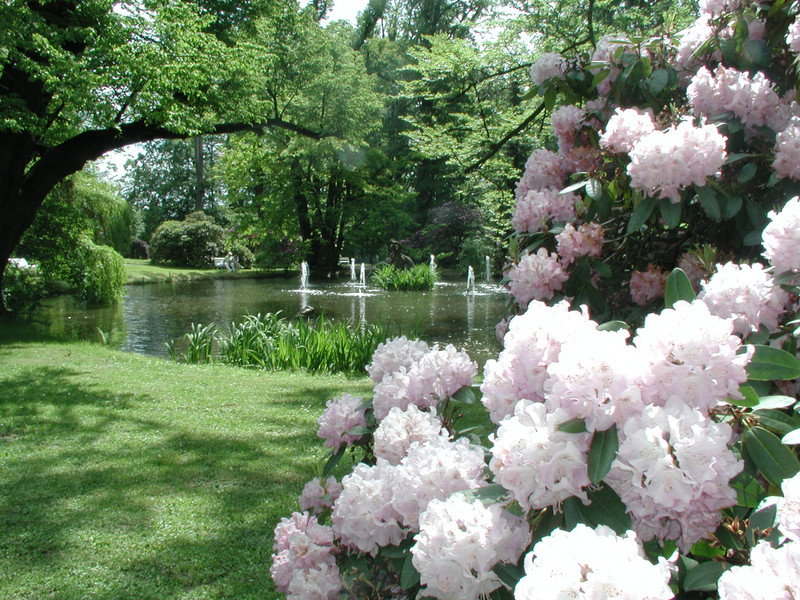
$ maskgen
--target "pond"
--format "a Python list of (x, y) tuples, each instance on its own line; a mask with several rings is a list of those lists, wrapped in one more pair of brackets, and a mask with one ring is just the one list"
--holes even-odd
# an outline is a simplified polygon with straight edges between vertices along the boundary
[(240, 321), (244, 315), (280, 311), (283, 316), (292, 317), (308, 306), (328, 319), (391, 325), (406, 333), (415, 328), (420, 338), (430, 343), (450, 344), (464, 349), (481, 365), (501, 350), (493, 331), (506, 306), (506, 296), (498, 286), (480, 282), (469, 294), (465, 281), (440, 281), (430, 292), (387, 292), (350, 282), (312, 283), (304, 290), (295, 279), (220, 279), (202, 281), (133, 285), (127, 287), (123, 302), (115, 307), (86, 308), (69, 296), (50, 298), (35, 315), (36, 327), (61, 338), (101, 341), (101, 330), (112, 345), (120, 349), (147, 355), (167, 357), (166, 342), (181, 339), (194, 322), (205, 325), (213, 322), (224, 330), (231, 321)]

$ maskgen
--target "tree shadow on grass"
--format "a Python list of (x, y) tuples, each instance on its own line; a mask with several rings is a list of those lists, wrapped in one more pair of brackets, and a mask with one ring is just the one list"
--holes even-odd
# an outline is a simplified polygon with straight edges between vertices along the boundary
[[(74, 382), (78, 370), (41, 366), (6, 384), (0, 403), (0, 439), (3, 444), (4, 465), (0, 477), (0, 569), (8, 574), (5, 590), (0, 582), (0, 595), (31, 597), (52, 595), (59, 598), (143, 598), (198, 597), (269, 598), (272, 589), (268, 576), (274, 524), (296, 508), (296, 497), (311, 472), (310, 449), (320, 446), (313, 427), (298, 427), (294, 415), (270, 419), (270, 430), (281, 431), (283, 421), (290, 434), (268, 435), (251, 430), (238, 434), (233, 411), (218, 433), (212, 424), (195, 430), (182, 423), (148, 416), (147, 407), (158, 401), (141, 393), (118, 394)], [(299, 390), (281, 399), (318, 408), (349, 384), (337, 381), (333, 386)], [(46, 572), (51, 591), (33, 591), (29, 584)], [(73, 573), (85, 571), (89, 561), (96, 575), (76, 577)], [(305, 417), (313, 424), (316, 413)]]

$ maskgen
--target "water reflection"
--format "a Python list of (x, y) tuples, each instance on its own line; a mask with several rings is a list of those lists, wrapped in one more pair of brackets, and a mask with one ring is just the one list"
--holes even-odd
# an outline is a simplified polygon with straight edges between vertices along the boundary
[(221, 280), (217, 280), (128, 286), (123, 302), (116, 307), (86, 308), (67, 296), (49, 299), (36, 316), (36, 326), (60, 338), (99, 340), (98, 328), (110, 336), (115, 346), (124, 350), (147, 355), (168, 356), (165, 345), (170, 340), (178, 340), (196, 323), (207, 324), (213, 322), (222, 328), (248, 314), (282, 311), (283, 316), (292, 317), (305, 309), (313, 308), (316, 314), (334, 320), (348, 320), (354, 323), (379, 323), (401, 327), (405, 331), (416, 328), (420, 336), (428, 342), (449, 343), (466, 350), (481, 364), (500, 350), (493, 330), (505, 307), (505, 296), (492, 286), (479, 283), (475, 293), (465, 293), (463, 282), (438, 282), (430, 292), (386, 292), (354, 283), (311, 284), (301, 291), (294, 280)]

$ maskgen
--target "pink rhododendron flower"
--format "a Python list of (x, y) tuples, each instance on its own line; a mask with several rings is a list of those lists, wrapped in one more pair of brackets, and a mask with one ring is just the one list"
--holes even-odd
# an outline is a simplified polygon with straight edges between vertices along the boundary
[(558, 137), (559, 154), (563, 154), (573, 147), (586, 116), (585, 110), (573, 105), (564, 105), (555, 109), (551, 116), (552, 127), (554, 134)]
[(356, 397), (346, 393), (340, 397), (329, 400), (326, 404), (326, 408), (318, 420), (319, 429), (317, 435), (324, 440), (323, 446), (332, 448), (334, 453), (338, 451), (342, 444), (349, 445), (361, 438), (363, 434), (348, 434), (349, 429), (359, 426), (366, 426), (365, 415), (365, 409), (360, 407), (364, 401), (363, 397)]
[(787, 177), (795, 181), (800, 180), (800, 121), (794, 120), (787, 128), (777, 134), (775, 148), (775, 157), (772, 165), (778, 176), (785, 178)]
[(793, 541), (775, 549), (766, 541), (762, 540), (750, 551), (750, 566), (736, 566), (724, 572), (717, 583), (720, 600), (792, 600), (800, 595), (800, 543)]
[(676, 63), (686, 69), (693, 70), (700, 65), (699, 59), (694, 55), (701, 46), (714, 35), (714, 30), (710, 24), (708, 15), (701, 15), (690, 27), (678, 33), (680, 39), (676, 57)]
[(545, 149), (536, 149), (531, 154), (526, 163), (524, 172), (517, 184), (515, 190), (515, 198), (518, 203), (526, 197), (530, 191), (538, 191), (545, 188), (553, 188), (559, 190), (563, 187), (566, 175), (562, 159), (559, 155)]
[(392, 464), (397, 465), (405, 457), (410, 446), (415, 442), (425, 443), (433, 438), (439, 437), (450, 438), (447, 430), (443, 428), (442, 422), (434, 410), (430, 412), (422, 411), (414, 404), (408, 406), (406, 410), (402, 410), (398, 407), (392, 407), (386, 417), (382, 420), (374, 433), (374, 453), (376, 457), (384, 458)]
[(763, 255), (773, 267), (776, 275), (787, 271), (800, 272), (800, 197), (794, 197), (786, 203), (780, 212), (770, 211), (768, 215), (769, 221), (762, 234), (762, 242), (764, 249)]
[(490, 437), (492, 457), (489, 466), (494, 475), (495, 481), (511, 492), (515, 500), (526, 510), (543, 508), (554, 505), (558, 507), (567, 498), (575, 496), (587, 503), (588, 499), (584, 488), (591, 483), (588, 476), (588, 452), (591, 435), (587, 433), (566, 433), (558, 429), (559, 425), (570, 420), (571, 416), (561, 408), (551, 411), (544, 404), (521, 400), (517, 404), (513, 415), (501, 421), (496, 433)]
[(641, 138), (655, 130), (651, 109), (641, 112), (636, 109), (625, 109), (617, 108), (615, 113), (609, 120), (600, 138), (600, 146), (618, 153), (628, 153)]
[(738, 387), (747, 380), (746, 367), (753, 353), (753, 346), (745, 346), (746, 351), (739, 353), (743, 347), (741, 339), (733, 334), (732, 321), (712, 315), (706, 305), (700, 301), (691, 302), (677, 301), (672, 308), (663, 310), (660, 314), (651, 313), (645, 319), (643, 327), (637, 330), (633, 343), (646, 354), (651, 365), (652, 382), (660, 405), (673, 396), (681, 398), (687, 405), (707, 411), (728, 398), (742, 398)]
[(764, 271), (763, 265), (756, 263), (751, 265), (728, 262), (724, 265), (717, 265), (716, 271), (709, 280), (702, 283), (702, 291), (697, 295), (709, 308), (711, 314), (724, 318), (733, 318), (735, 332), (745, 336), (752, 332), (757, 331), (762, 324), (772, 331), (777, 328), (779, 319), (789, 300), (789, 294), (780, 287), (774, 284), (772, 276)]
[(580, 225), (577, 229), (570, 223), (566, 224), (563, 230), (556, 236), (557, 252), (564, 267), (568, 266), (578, 257), (596, 257), (601, 255), (604, 238), (604, 231), (600, 224), (592, 222)]
[(679, 396), (673, 396), (662, 406), (649, 405), (637, 416), (632, 416), (622, 425), (617, 456), (605, 480), (619, 495), (632, 517), (634, 529), (642, 540), (674, 540), (682, 551), (687, 552), (693, 544), (712, 533), (721, 521), (721, 510), (736, 504), (736, 492), (728, 483), (743, 469), (743, 464), (728, 447), (733, 432), (727, 423), (717, 423)]
[(548, 377), (547, 368), (550, 363), (557, 360), (562, 345), (572, 339), (580, 339), (596, 330), (597, 323), (590, 320), (587, 312), (571, 311), (568, 301), (563, 301), (551, 307), (539, 301), (532, 301), (525, 313), (510, 320), (508, 331), (504, 338), (504, 348), (496, 360), (491, 359), (484, 365), (484, 379), (480, 389), (482, 393), (481, 401), (490, 414), (491, 422), (498, 423), (511, 414), (520, 399), (544, 402), (544, 384)]
[(522, 307), (526, 307), (531, 300), (547, 300), (552, 299), (556, 291), (561, 290), (563, 283), (567, 281), (569, 276), (563, 269), (558, 261), (558, 255), (549, 253), (545, 248), (541, 248), (534, 254), (526, 254), (522, 256), (518, 264), (511, 267), (508, 273), (509, 279), (509, 292)]
[(642, 190), (646, 195), (659, 198), (668, 198), (675, 203), (680, 202), (680, 191), (690, 185), (704, 186), (707, 177), (718, 175), (727, 158), (726, 149), (726, 137), (720, 134), (714, 125), (703, 124), (699, 127), (695, 127), (690, 120), (684, 120), (665, 131), (655, 131), (641, 138), (634, 146), (630, 153), (631, 161), (627, 168), (631, 181), (631, 187)]
[[(281, 592), (287, 592), (290, 600), (307, 597), (303, 595), (306, 588), (298, 581), (307, 577), (310, 587), (319, 587), (323, 594), (316, 597), (326, 600), (332, 600), (337, 597), (341, 585), (338, 569), (335, 562), (333, 542), (333, 530), (329, 527), (320, 525), (316, 518), (306, 513), (293, 513), (290, 518), (283, 518), (275, 529), (274, 552), (270, 572), (277, 589)], [(302, 572), (297, 582), (292, 589), (292, 582), (297, 574)], [(323, 571), (324, 577), (318, 577), (313, 571)]]
[(786, 41), (787, 45), (792, 52), (800, 53), (800, 20), (796, 16), (788, 29), (786, 37)]
[(530, 75), (534, 85), (538, 86), (545, 81), (554, 77), (563, 79), (565, 75), (567, 67), (567, 62), (565, 58), (556, 53), (545, 52), (540, 54), (538, 59), (535, 61), (530, 70)]
[(701, 14), (706, 14), (710, 16), (718, 16), (722, 14), (736, 11), (739, 7), (741, 3), (740, 0), (700, 0), (699, 5)]
[(319, 477), (315, 477), (305, 485), (300, 497), (299, 502), (301, 510), (306, 511), (310, 511), (318, 514), (326, 509), (330, 509), (341, 491), (342, 487), (335, 478), (331, 476), (323, 484)]
[(286, 598), (290, 600), (338, 600), (342, 584), (338, 568), (335, 564), (322, 563), (314, 568), (295, 570), (289, 583)]
[(574, 220), (576, 215), (575, 205), (580, 199), (573, 193), (560, 194), (556, 188), (544, 188), (539, 190), (532, 190), (523, 198), (517, 202), (512, 218), (512, 225), (519, 233), (534, 233), (542, 230), (545, 225), (552, 221), (561, 222), (568, 222)]
[(631, 274), (630, 287), (630, 291), (631, 297), (636, 304), (643, 306), (655, 299), (663, 297), (665, 286), (668, 276), (658, 267), (650, 263), (646, 271), (635, 271)]
[(634, 532), (630, 531), (619, 537), (608, 526), (600, 525), (593, 529), (583, 524), (578, 524), (570, 531), (558, 529), (537, 543), (524, 560), (525, 575), (519, 582), (514, 591), (514, 600), (537, 600), (549, 598), (644, 600), (667, 600), (675, 597), (669, 586), (672, 571), (667, 561), (660, 557), (658, 564), (652, 564), (646, 557), (641, 545)]
[(712, 74), (706, 67), (700, 68), (687, 89), (687, 95), (695, 115), (713, 118), (730, 111), (749, 129), (768, 125), (776, 129), (783, 129), (787, 123), (773, 121), (777, 107), (781, 104), (781, 100), (774, 88), (774, 84), (760, 72), (751, 77), (746, 73), (719, 65)]
[(476, 600), (487, 597), (490, 593), (503, 585), (500, 579), (491, 569), (499, 563), (516, 563), (530, 541), (530, 529), (524, 520), (511, 514), (498, 504), (486, 506), (480, 500), (468, 501), (458, 493), (446, 499), (431, 501), (420, 519), (420, 531), (414, 538), (416, 543), (411, 549), (413, 566), (420, 573), (421, 595), (444, 600)]
[(679, 259), (677, 266), (686, 274), (694, 290), (699, 289), (700, 284), (707, 276), (706, 270), (703, 264), (697, 256), (691, 250), (683, 253)]
[(402, 366), (406, 370), (424, 354), (430, 350), (428, 344), (419, 340), (409, 340), (405, 335), (387, 340), (379, 344), (373, 354), (371, 363), (365, 368), (370, 376), (375, 383), (379, 383), (386, 375), (400, 371)]

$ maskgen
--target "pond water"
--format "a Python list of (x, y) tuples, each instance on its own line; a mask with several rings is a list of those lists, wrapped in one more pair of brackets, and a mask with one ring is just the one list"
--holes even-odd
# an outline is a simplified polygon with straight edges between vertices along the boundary
[(451, 344), (464, 349), (481, 365), (501, 350), (493, 331), (505, 308), (506, 296), (496, 285), (478, 284), (473, 292), (468, 293), (466, 281), (440, 281), (430, 292), (387, 292), (349, 282), (313, 284), (302, 290), (298, 281), (285, 279), (219, 279), (202, 281), (133, 285), (127, 287), (123, 302), (115, 307), (86, 308), (67, 295), (49, 299), (35, 315), (35, 326), (61, 338), (100, 340), (102, 330), (114, 347), (141, 354), (167, 357), (166, 342), (181, 339), (194, 322), (205, 325), (213, 322), (224, 330), (231, 321), (240, 321), (244, 315), (280, 311), (283, 316), (292, 317), (308, 306), (329, 319), (383, 324), (398, 327), (405, 333), (415, 327), (420, 338), (430, 343)]

